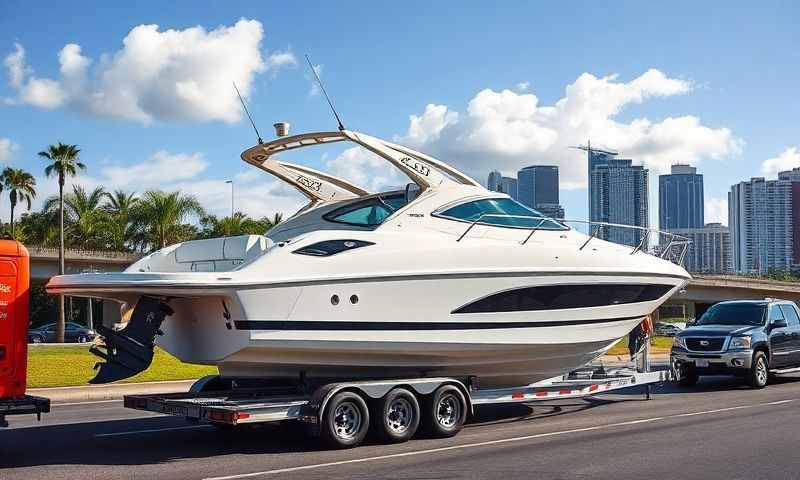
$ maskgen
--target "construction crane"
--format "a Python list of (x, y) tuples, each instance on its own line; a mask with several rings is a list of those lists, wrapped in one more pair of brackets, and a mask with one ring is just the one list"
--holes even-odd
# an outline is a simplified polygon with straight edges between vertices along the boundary
[(590, 141), (587, 141), (587, 145), (569, 146), (568, 148), (581, 150), (588, 152), (596, 152), (600, 153), (614, 156), (619, 155), (619, 152), (606, 149), (598, 148), (593, 148)]

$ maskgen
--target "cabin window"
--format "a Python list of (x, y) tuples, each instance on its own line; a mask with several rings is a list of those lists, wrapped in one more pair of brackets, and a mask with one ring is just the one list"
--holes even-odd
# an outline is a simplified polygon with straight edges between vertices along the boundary
[(398, 209), (405, 205), (404, 193), (395, 194), (378, 196), (344, 206), (329, 213), (323, 217), (327, 220), (333, 222), (365, 227), (375, 227), (381, 224)]
[(498, 226), (520, 228), (534, 228), (550, 230), (565, 230), (565, 226), (537, 211), (521, 204), (509, 198), (493, 198), (491, 199), (481, 199), (460, 204), (435, 214), (436, 216), (463, 221)]
[(500, 292), (470, 303), (455, 310), (451, 313), (484, 313), (530, 311), (581, 308), (654, 301), (668, 293), (673, 287), (668, 285), (606, 284), (563, 284), (521, 288)]

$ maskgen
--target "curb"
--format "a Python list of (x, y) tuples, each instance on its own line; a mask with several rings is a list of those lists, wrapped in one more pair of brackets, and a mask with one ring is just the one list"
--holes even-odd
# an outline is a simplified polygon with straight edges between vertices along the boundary
[(124, 395), (187, 392), (191, 386), (196, 380), (181, 380), (179, 381), (164, 381), (106, 385), (96, 385), (61, 387), (39, 388), (28, 389), (27, 394), (49, 398), (53, 404), (63, 403), (101, 401), (122, 399)]

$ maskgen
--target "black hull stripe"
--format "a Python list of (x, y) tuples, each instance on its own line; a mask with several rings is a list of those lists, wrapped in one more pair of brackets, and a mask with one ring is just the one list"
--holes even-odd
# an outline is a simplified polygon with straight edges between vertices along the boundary
[(412, 331), (445, 330), (478, 330), (528, 328), (570, 326), (628, 321), (644, 318), (640, 316), (604, 319), (522, 322), (402, 322), (394, 321), (384, 322), (362, 321), (303, 321), (299, 320), (285, 321), (257, 320), (239, 320), (234, 322), (236, 330), (266, 330), (299, 331), (319, 330), (330, 331), (384, 331), (407, 330)]

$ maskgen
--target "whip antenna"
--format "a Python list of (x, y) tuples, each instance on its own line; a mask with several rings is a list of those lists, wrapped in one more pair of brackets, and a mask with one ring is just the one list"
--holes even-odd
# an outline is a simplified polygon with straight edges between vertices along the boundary
[(243, 108), (257, 136), (257, 140), (259, 145), (263, 144), (263, 141), (255, 124), (252, 117), (249, 112), (245, 103), (235, 83), (236, 82), (232, 82), (235, 90)]
[(313, 66), (307, 53), (305, 57), (312, 72), (318, 84), (326, 99), (337, 121), (339, 130), (341, 131), (346, 130), (337, 112), (334, 107), (328, 94), (316, 70)]

